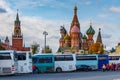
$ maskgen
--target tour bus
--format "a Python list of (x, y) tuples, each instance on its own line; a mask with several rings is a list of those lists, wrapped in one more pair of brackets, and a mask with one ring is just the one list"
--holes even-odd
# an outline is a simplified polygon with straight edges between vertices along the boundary
[(18, 73), (31, 73), (32, 71), (32, 59), (31, 52), (29, 51), (17, 51), (18, 65)]
[(0, 53), (0, 75), (9, 75), (17, 73), (18, 66), (17, 61), (17, 56), (15, 51), (13, 50), (1, 50)]
[(76, 69), (76, 63), (75, 54), (56, 54), (54, 55), (55, 63), (55, 70), (56, 72), (69, 71), (75, 71)]
[(35, 72), (38, 73), (50, 72), (54, 72), (54, 58), (53, 54), (36, 54), (33, 56), (32, 57), (33, 66), (36, 66), (36, 68)]
[(102, 69), (103, 64), (109, 64), (109, 59), (108, 55), (103, 54), (99, 54), (101, 55), (98, 55), (98, 68), (99, 70)]
[(114, 64), (119, 64), (120, 66), (120, 54), (110, 54), (109, 57), (109, 64), (116, 63)]
[(98, 68), (98, 55), (94, 55), (93, 54), (89, 55), (76, 55), (76, 67), (78, 71), (82, 64), (83, 65), (88, 66), (92, 69), (90, 70), (97, 70)]

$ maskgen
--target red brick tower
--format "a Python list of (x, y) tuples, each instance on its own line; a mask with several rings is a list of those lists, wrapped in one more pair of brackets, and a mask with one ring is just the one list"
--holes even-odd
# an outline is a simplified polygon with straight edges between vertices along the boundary
[(20, 24), (18, 12), (17, 11), (16, 20), (14, 22), (14, 32), (12, 36), (12, 45), (13, 47), (19, 49), (17, 50), (21, 50), (23, 47), (23, 35), (21, 33), (21, 25)]

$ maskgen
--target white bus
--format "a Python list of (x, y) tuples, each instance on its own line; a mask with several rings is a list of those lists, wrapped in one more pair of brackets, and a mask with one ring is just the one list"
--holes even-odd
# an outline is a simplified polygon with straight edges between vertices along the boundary
[(17, 56), (15, 51), (13, 50), (4, 50), (0, 51), (0, 75), (9, 75), (17, 73), (18, 66), (17, 61)]
[(120, 66), (120, 54), (109, 54), (109, 64), (116, 63), (114, 64), (119, 64)]
[(56, 54), (54, 55), (55, 65), (55, 70), (56, 72), (69, 71), (75, 71), (76, 69), (76, 62), (75, 55), (73, 54)]
[(18, 63), (18, 73), (31, 73), (32, 71), (32, 63), (31, 52), (29, 51), (17, 51)]

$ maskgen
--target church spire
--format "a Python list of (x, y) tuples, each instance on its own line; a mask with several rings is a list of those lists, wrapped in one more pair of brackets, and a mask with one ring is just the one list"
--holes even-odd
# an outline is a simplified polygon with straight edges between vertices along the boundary
[(77, 6), (75, 6), (74, 9), (74, 15), (77, 15)]
[(74, 9), (74, 14), (73, 18), (70, 29), (70, 34), (71, 32), (71, 28), (72, 30), (73, 26), (77, 26), (80, 30), (80, 26), (77, 15), (77, 6), (75, 6)]
[(99, 28), (99, 30), (97, 38), (96, 43), (98, 42), (102, 44), (101, 32), (101, 28)]

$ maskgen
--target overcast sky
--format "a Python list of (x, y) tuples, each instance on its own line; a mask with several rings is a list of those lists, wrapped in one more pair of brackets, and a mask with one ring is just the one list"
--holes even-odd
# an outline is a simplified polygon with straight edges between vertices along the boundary
[(80, 24), (81, 31), (84, 35), (89, 27), (90, 23), (91, 20), (92, 24), (92, 25), (95, 30), (94, 40), (96, 41), (96, 39), (98, 32), (99, 28), (101, 28), (102, 38), (104, 45), (106, 45), (106, 49), (108, 50), (117, 45), (120, 41), (120, 0), (0, 0), (0, 37), (3, 41), (7, 35), (8, 36), (11, 43), (11, 39), (14, 27), (14, 21), (16, 17), (16, 13), (18, 8), (19, 10), (19, 16), (21, 23), (21, 27), (24, 39), (24, 44), (25, 42), (26, 46), (29, 46), (35, 41), (39, 44), (41, 49), (44, 45), (44, 38), (43, 31), (47, 31), (48, 32), (47, 39), (47, 45), (49, 45), (53, 50), (53, 52), (56, 52), (59, 46), (59, 42), (60, 34), (59, 30), (61, 25), (64, 25), (68, 32), (69, 32), (71, 23), (73, 18), (73, 9), (75, 5), (76, 5), (78, 9), (77, 13)]

